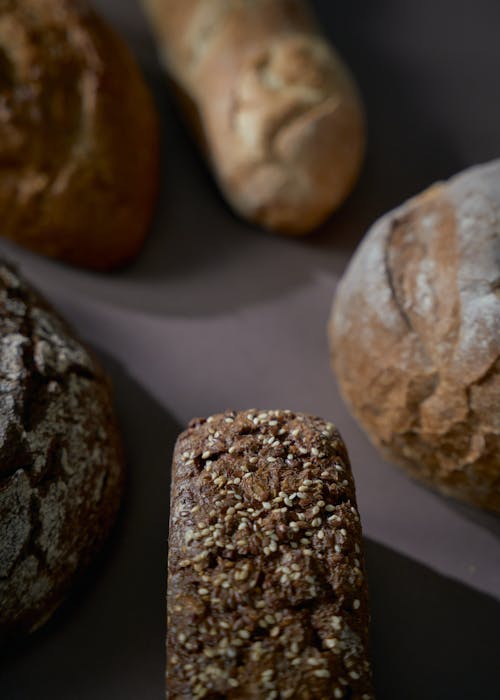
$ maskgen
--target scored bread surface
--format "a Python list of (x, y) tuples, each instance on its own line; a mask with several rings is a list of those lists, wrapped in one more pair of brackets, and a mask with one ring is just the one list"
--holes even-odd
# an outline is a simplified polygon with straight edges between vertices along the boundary
[(361, 529), (347, 450), (334, 426), (320, 419), (286, 411), (253, 411), (231, 412), (193, 421), (179, 438), (174, 453), (169, 552), (167, 659), (167, 695), (171, 698), (344, 698), (367, 700), (373, 697), (367, 647), (369, 613), (361, 541)]
[(372, 440), (388, 459), (446, 494), (500, 513), (500, 159), (465, 171), (446, 182), (435, 185), (382, 218), (370, 229), (339, 284), (329, 324), (330, 346), (333, 364), (343, 395)]

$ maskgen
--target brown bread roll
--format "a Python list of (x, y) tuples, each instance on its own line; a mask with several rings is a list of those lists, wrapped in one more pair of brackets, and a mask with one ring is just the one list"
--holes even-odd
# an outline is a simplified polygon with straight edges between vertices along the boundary
[(253, 411), (230, 412), (192, 421), (188, 430), (178, 438), (173, 461), (169, 549), (167, 660), (167, 694), (170, 699), (201, 698), (324, 700), (328, 698), (373, 699), (367, 645), (369, 615), (360, 523), (347, 451), (334, 426), (320, 419), (287, 411)]
[(500, 513), (500, 160), (468, 170), (444, 183), (437, 184), (382, 218), (372, 227), (355, 255), (338, 288), (329, 326), (332, 360), (343, 395), (371, 439), (387, 458), (407, 469), (409, 473), (447, 494)]
[(10, 267), (0, 262), (0, 602), (0, 642), (22, 632), (32, 631), (41, 625), (62, 601), (73, 581), (100, 548), (115, 518), (122, 490), (122, 454), (111, 402), (109, 385), (95, 358), (82, 346), (68, 327), (37, 293), (28, 286)]
[(206, 150), (218, 182), (232, 206), (243, 216), (268, 228), (288, 234), (304, 234), (318, 226), (349, 194), (357, 178), (363, 157), (365, 138), (363, 110), (353, 79), (338, 55), (322, 36), (304, 0), (143, 0), (157, 36), (164, 65), (178, 92), (186, 112)]
[(137, 254), (144, 240), (151, 218), (158, 180), (158, 131), (156, 115), (151, 98), (135, 63), (123, 41), (81, 0), (0, 0), (0, 200), (1, 234), (35, 251), (76, 265), (105, 270), (125, 263)]

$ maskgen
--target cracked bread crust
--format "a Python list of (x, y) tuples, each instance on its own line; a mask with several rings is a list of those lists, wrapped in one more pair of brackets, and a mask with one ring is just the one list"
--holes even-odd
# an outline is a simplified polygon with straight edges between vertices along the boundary
[(338, 55), (321, 34), (305, 0), (142, 0), (152, 19), (166, 69), (182, 96), (181, 102), (206, 150), (221, 188), (232, 205), (240, 214), (270, 229), (293, 235), (307, 233), (317, 226), (343, 202), (355, 184), (364, 154), (365, 132), (363, 109), (354, 80)]
[(0, 623), (0, 643), (15, 634), (36, 629), (47, 619), (62, 600), (77, 575), (101, 546), (115, 518), (122, 490), (122, 452), (112, 408), (109, 385), (95, 358), (79, 342), (65, 323), (36, 292), (29, 287), (10, 266), (0, 262)]
[(329, 325), (332, 360), (343, 395), (372, 440), (389, 460), (446, 494), (500, 513), (500, 160), (470, 169), (443, 184), (435, 185), (377, 222), (366, 236), (339, 285)]
[(346, 698), (364, 700), (373, 699), (367, 649), (369, 615), (360, 526), (351, 471), (345, 446), (333, 425), (317, 418), (286, 411), (249, 411), (226, 413), (192, 421), (188, 429), (179, 436), (174, 453), (169, 548), (167, 659), (167, 697), (172, 698), (244, 698), (250, 700), (281, 698), (305, 699)]

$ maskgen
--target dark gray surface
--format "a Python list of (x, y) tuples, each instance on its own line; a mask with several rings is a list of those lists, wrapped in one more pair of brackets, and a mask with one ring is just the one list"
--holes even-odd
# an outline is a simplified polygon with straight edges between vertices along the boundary
[(374, 662), (378, 695), (382, 700), (498, 700), (500, 696), (500, 519), (447, 501), (411, 482), (378, 456), (344, 408), (328, 366), (325, 325), (336, 282), (361, 236), (378, 215), (432, 182), (465, 167), (500, 155), (500, 41), (500, 4), (496, 0), (423, 2), (316, 2), (327, 31), (353, 68), (366, 101), (370, 135), (368, 158), (359, 187), (347, 204), (312, 239), (299, 241), (271, 237), (236, 219), (225, 207), (195, 149), (173, 113), (147, 28), (133, 0), (99, 0), (98, 5), (130, 43), (155, 93), (163, 125), (163, 186), (154, 229), (140, 260), (119, 274), (98, 276), (68, 268), (2, 245), (27, 275), (47, 293), (90, 343), (102, 351), (115, 384), (117, 405), (125, 437), (130, 475), (128, 495), (121, 523), (106, 555), (71, 601), (42, 632), (21, 649), (12, 650), (0, 669), (1, 699), (150, 700), (163, 697), (164, 591), (169, 465), (175, 435), (190, 417), (233, 407), (285, 407), (317, 413), (338, 423), (351, 452), (365, 534), (373, 610)]

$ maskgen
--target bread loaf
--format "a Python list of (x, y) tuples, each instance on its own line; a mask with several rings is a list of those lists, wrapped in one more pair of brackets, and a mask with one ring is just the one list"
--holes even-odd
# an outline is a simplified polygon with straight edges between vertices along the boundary
[(370, 667), (367, 659), (368, 607), (360, 524), (348, 456), (344, 445), (334, 426), (320, 419), (286, 411), (251, 411), (225, 413), (192, 421), (188, 430), (179, 437), (174, 454), (169, 545), (167, 664), (167, 693), (169, 698), (225, 698), (255, 700), (268, 698), (368, 700), (372, 698)]
[(122, 454), (111, 403), (109, 386), (96, 360), (79, 342), (68, 327), (35, 291), (30, 288), (10, 267), (0, 264), (0, 642), (22, 632), (34, 630), (48, 618), (67, 593), (71, 584), (101, 546), (114, 520), (119, 504), (122, 486)]
[(0, 202), (1, 234), (39, 253), (89, 268), (108, 269), (127, 262), (137, 254), (144, 240), (151, 218), (158, 178), (158, 144), (157, 121), (151, 98), (136, 65), (124, 43), (82, 0), (0, 0)]
[(342, 391), (355, 416), (387, 459), (405, 467), (411, 474), (451, 496), (500, 512), (500, 160), (468, 170), (444, 183), (437, 184), (382, 218), (369, 231), (339, 285), (330, 320), (329, 333), (333, 364)]
[(181, 96), (181, 102), (211, 162), (216, 178), (232, 206), (245, 217), (268, 228), (290, 234), (306, 234), (323, 221), (349, 194), (358, 175), (364, 151), (364, 121), (360, 99), (352, 77), (335, 51), (321, 35), (304, 0), (143, 0), (157, 36), (165, 68)]

